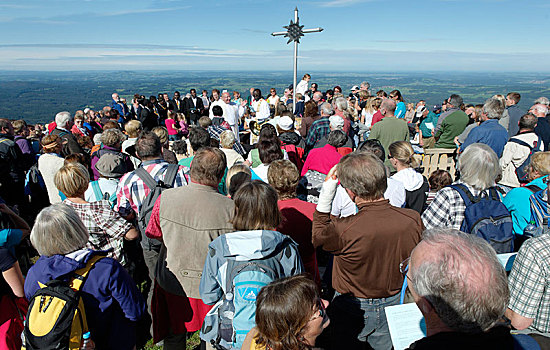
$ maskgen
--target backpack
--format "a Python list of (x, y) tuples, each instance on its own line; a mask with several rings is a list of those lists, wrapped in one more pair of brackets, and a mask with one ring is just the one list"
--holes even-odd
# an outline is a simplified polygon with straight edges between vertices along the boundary
[(28, 171), (26, 175), (25, 181), (24, 194), (28, 197), (30, 205), (33, 211), (37, 214), (41, 210), (46, 207), (50, 205), (49, 197), (44, 180), (38, 168), (38, 164), (36, 162)]
[(138, 221), (138, 227), (143, 239), (142, 244), (146, 249), (160, 251), (161, 243), (156, 240), (153, 240), (145, 236), (145, 232), (148, 224), (156, 201), (162, 192), (166, 189), (172, 188), (179, 168), (179, 166), (175, 164), (169, 164), (166, 170), (164, 181), (160, 180), (156, 181), (142, 166), (135, 170), (135, 174), (142, 179), (145, 184), (150, 190), (149, 194), (144, 199), (140, 208), (137, 223)]
[(508, 210), (500, 199), (496, 189), (492, 187), (486, 190), (481, 191), (479, 195), (474, 197), (465, 185), (461, 184), (455, 184), (449, 186), (459, 193), (465, 204), (464, 218), (460, 230), (463, 232), (472, 234), (482, 238), (489, 242), (498, 254), (512, 252), (514, 247), (514, 237), (512, 219)]
[(282, 145), (281, 149), (287, 152), (289, 160), (294, 164), (295, 164), (298, 169), (300, 173), (302, 169), (304, 164), (304, 153), (305, 153), (303, 148), (290, 143), (282, 143)]
[(103, 193), (99, 185), (99, 183), (96, 179), (96, 181), (92, 181), (91, 184), (96, 200), (96, 201), (107, 200), (110, 202), (111, 209), (114, 209), (115, 206), (117, 202), (116, 190), (113, 194), (109, 194), (108, 192)]
[(533, 147), (527, 143), (521, 140), (513, 138), (509, 141), (529, 148), (530, 152), (528, 156), (520, 166), (516, 168), (515, 172), (520, 183), (529, 183), (528, 173), (532, 155), (535, 153), (540, 151), (540, 146), (542, 142), (539, 135), (538, 139)]
[[(81, 295), (81, 290), (90, 271), (99, 260), (106, 256), (102, 254), (96, 254), (88, 260), (85, 267), (50, 281), (44, 285), (40, 283), (41, 287), (30, 300), (24, 332), (24, 343), (22, 349), (32, 350), (37, 349), (80, 349), (83, 334), (89, 331), (87, 323), (85, 310)], [(70, 277), (69, 281), (64, 281), (62, 277)]]
[[(529, 197), (531, 212), (531, 218), (530, 222), (537, 227), (543, 228), (543, 231), (547, 231), (548, 227), (544, 227), (544, 222), (547, 225), (550, 214), (548, 201), (550, 188), (542, 189), (538, 188), (538, 190), (530, 188), (532, 186), (524, 186), (529, 189), (533, 192)], [(545, 182), (549, 181), (545, 178)]]
[[(279, 278), (282, 274), (281, 267), (279, 262), (289, 247), (285, 247), (278, 255), (259, 260), (239, 261), (231, 259), (227, 261), (227, 266), (226, 293), (222, 304), (218, 310), (218, 315), (219, 326), (216, 340), (213, 345), (216, 349), (240, 349), (248, 332), (255, 326), (256, 298), (262, 287)], [(230, 346), (228, 348), (220, 344), (222, 340)]]

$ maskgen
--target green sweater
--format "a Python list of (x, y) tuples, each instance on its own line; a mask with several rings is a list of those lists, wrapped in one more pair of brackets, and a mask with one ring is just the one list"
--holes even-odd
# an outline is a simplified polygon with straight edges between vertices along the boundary
[(387, 157), (389, 156), (388, 146), (397, 141), (409, 141), (409, 130), (406, 122), (402, 119), (398, 119), (394, 117), (384, 117), (381, 121), (377, 122), (372, 128), (368, 139), (377, 139), (381, 143), (384, 148), (386, 155), (386, 165), (390, 164)]
[(435, 135), (436, 138), (439, 138), (435, 144), (435, 148), (447, 148), (452, 149), (456, 148), (456, 144), (454, 142), (454, 138), (462, 133), (468, 124), (469, 118), (467, 114), (460, 110), (457, 110), (446, 117), (441, 124), (441, 127)]

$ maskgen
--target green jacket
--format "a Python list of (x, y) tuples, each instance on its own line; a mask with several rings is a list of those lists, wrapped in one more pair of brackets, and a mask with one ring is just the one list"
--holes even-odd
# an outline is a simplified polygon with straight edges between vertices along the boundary
[(468, 124), (469, 118), (467, 114), (460, 110), (457, 110), (451, 114), (446, 117), (441, 124), (440, 128), (435, 135), (436, 139), (439, 138), (435, 144), (435, 148), (447, 148), (452, 149), (456, 148), (456, 144), (454, 142), (454, 138), (462, 133)]

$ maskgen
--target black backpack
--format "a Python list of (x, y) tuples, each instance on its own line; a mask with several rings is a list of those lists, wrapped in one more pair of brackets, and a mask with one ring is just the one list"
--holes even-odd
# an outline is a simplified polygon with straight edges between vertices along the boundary
[(535, 153), (540, 151), (540, 146), (542, 141), (539, 135), (538, 139), (533, 147), (527, 143), (523, 141), (518, 139), (512, 138), (508, 141), (530, 148), (530, 152), (528, 156), (521, 165), (517, 167), (515, 171), (519, 182), (523, 184), (529, 182), (528, 173), (532, 155)]
[(138, 221), (138, 228), (141, 234), (142, 240), (142, 245), (145, 249), (159, 251), (162, 244), (158, 241), (146, 237), (145, 232), (148, 224), (156, 201), (162, 192), (166, 189), (172, 188), (179, 168), (179, 166), (175, 164), (170, 164), (167, 168), (164, 180), (155, 181), (153, 177), (142, 167), (135, 170), (135, 174), (142, 179), (145, 184), (150, 190), (149, 194), (145, 198), (142, 203), (139, 213), (137, 223)]

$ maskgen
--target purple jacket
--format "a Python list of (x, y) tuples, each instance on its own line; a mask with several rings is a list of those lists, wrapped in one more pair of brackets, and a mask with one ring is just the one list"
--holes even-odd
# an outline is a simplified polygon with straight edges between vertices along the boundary
[[(90, 272), (82, 290), (82, 296), (84, 303), (88, 325), (97, 349), (132, 349), (136, 343), (135, 325), (133, 321), (139, 320), (146, 311), (146, 305), (134, 282), (130, 276), (118, 262), (110, 258), (103, 258), (96, 263)], [(24, 289), (26, 298), (30, 300), (39, 288), (38, 281), (45, 283), (53, 279), (58, 278), (85, 266), (85, 263), (97, 252), (89, 251), (81, 261), (77, 261), (63, 255), (41, 256), (29, 271), (26, 277)]]
[(21, 136), (15, 136), (14, 139), (15, 142), (18, 146), (23, 154), (30, 154), (34, 155), (34, 151), (31, 144), (29, 140)]

